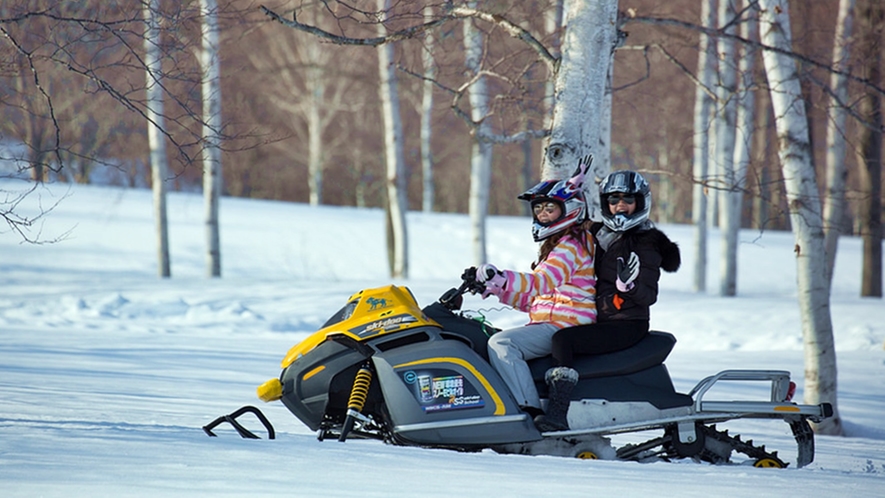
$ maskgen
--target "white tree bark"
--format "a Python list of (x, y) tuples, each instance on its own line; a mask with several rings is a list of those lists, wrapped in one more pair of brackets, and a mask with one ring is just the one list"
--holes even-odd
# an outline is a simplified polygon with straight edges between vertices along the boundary
[[(378, 47), (379, 74), (380, 78), (379, 95), (382, 105), (389, 214), (389, 220), (391, 224), (393, 261), (391, 274), (392, 278), (408, 278), (408, 265), (406, 213), (407, 209), (405, 165), (403, 142), (403, 132), (396, 74), (394, 63), (394, 46), (389, 43)], [(390, 9), (392, 0), (377, 0), (378, 10), (386, 13)], [(382, 36), (386, 34), (386, 29), (380, 22), (377, 26), (378, 34)]]
[[(734, 296), (736, 292), (737, 239), (740, 221), (739, 203), (732, 198), (742, 195), (737, 189), (737, 182), (734, 165), (736, 136), (738, 100), (737, 87), (737, 72), (734, 41), (727, 37), (720, 37), (718, 41), (720, 86), (717, 91), (719, 101), (717, 119), (716, 158), (723, 188), (717, 191), (719, 203), (719, 225), (721, 229), (720, 262), (720, 296)], [(736, 0), (720, 0), (718, 12), (719, 27), (729, 36), (737, 33), (736, 14)]]
[(593, 169), (594, 177), (588, 177), (585, 187), (586, 194), (585, 198), (588, 206), (588, 216), (594, 221), (602, 221), (602, 214), (597, 186), (600, 181), (611, 172), (611, 143), (613, 90), (614, 50), (609, 63), (606, 77), (605, 92), (603, 103), (597, 150), (594, 154)]
[[(557, 57), (560, 52), (561, 44), (561, 29), (563, 28), (564, 16), (564, 8), (565, 0), (555, 0), (550, 9), (545, 12), (545, 29), (550, 38), (550, 53)], [(555, 87), (555, 74), (550, 74), (545, 84), (545, 92), (544, 103), (545, 109), (544, 124), (545, 128), (552, 129)]]
[[(715, 77), (716, 49), (709, 37), (701, 35), (699, 41), (698, 77), (700, 84), (696, 89), (694, 113), (693, 160), (693, 176), (694, 180), (692, 214), (692, 222), (694, 226), (693, 244), (695, 253), (693, 273), (695, 291), (702, 292), (706, 290), (707, 246), (707, 203), (708, 199), (705, 184), (709, 172), (711, 117), (713, 102), (710, 94)], [(716, 24), (717, 0), (701, 0), (701, 22), (704, 27), (712, 28)]]
[[(563, 179), (573, 174), (581, 157), (589, 153), (595, 155), (600, 154), (601, 123), (604, 117), (606, 83), (617, 39), (618, 0), (600, 0), (591, 2), (585, 1), (568, 1), (565, 10), (565, 26), (560, 65), (555, 78), (554, 103), (551, 133), (543, 160), (541, 175), (543, 179)], [(595, 160), (587, 176), (604, 177), (601, 164)], [(588, 197), (592, 196), (593, 182), (587, 182), (584, 189), (588, 191)], [(589, 212), (590, 217), (597, 220), (601, 217), (600, 212)]]
[[(743, 45), (740, 50), (738, 68), (738, 83), (734, 97), (737, 112), (734, 139), (734, 154), (732, 164), (733, 173), (729, 180), (729, 188), (723, 192), (721, 233), (723, 237), (722, 268), (720, 294), (724, 296), (736, 296), (737, 290), (739, 233), (741, 224), (744, 191), (746, 183), (746, 172), (750, 163), (755, 120), (755, 101), (753, 89), (753, 68), (755, 64), (755, 49), (748, 45)], [(742, 38), (756, 41), (758, 37), (757, 9), (750, 7), (746, 20), (740, 24), (740, 33)], [(742, 2), (746, 8), (747, 0)]]
[[(778, 137), (780, 159), (782, 167), (788, 204), (796, 245), (798, 293), (805, 353), (805, 373), (804, 402), (811, 404), (826, 402), (833, 404), (834, 416), (817, 425), (817, 432), (837, 435), (842, 433), (842, 426), (837, 407), (837, 373), (829, 299), (829, 283), (826, 272), (826, 259), (821, 210), (814, 169), (811, 163), (809, 133), (796, 62), (788, 56), (770, 51), (763, 51), (763, 60), (769, 84)], [(791, 33), (787, 0), (761, 0), (760, 32), (762, 44), (791, 51)]]
[(323, 172), (322, 134), (325, 127), (321, 114), (321, 108), (325, 103), (325, 84), (321, 62), (322, 47), (316, 43), (310, 43), (304, 48), (308, 61), (308, 66), (305, 72), (305, 85), (311, 97), (305, 103), (307, 107), (308, 153), (308, 167), (309, 201), (310, 205), (315, 206), (322, 204)]
[(165, 138), (160, 132), (164, 125), (163, 112), (163, 90), (160, 83), (161, 68), (162, 64), (160, 51), (161, 35), (158, 19), (159, 0), (151, 0), (144, 6), (143, 15), (148, 27), (145, 39), (145, 65), (147, 69), (147, 98), (146, 115), (148, 119), (148, 138), (150, 153), (150, 163), (152, 174), (152, 185), (155, 226), (157, 238), (158, 272), (160, 277), (167, 278), (171, 276), (171, 269), (168, 242), (168, 231), (166, 195), (166, 180), (168, 168), (165, 144)]
[[(472, 146), (469, 202), (469, 212), (471, 220), (473, 260), (477, 266), (486, 262), (486, 220), (491, 174), (491, 167), (493, 147), (489, 141), (477, 139)], [(472, 19), (466, 19), (462, 25), (465, 45), (465, 62), (468, 74), (473, 80), (469, 88), (469, 98), (471, 105), (471, 119), (478, 124), (477, 136), (486, 136), (489, 132), (489, 125), (485, 120), (489, 111), (488, 106), (488, 92), (485, 77), (480, 74), (483, 51), (483, 34), (475, 27)], [(468, 4), (470, 8), (476, 8), (475, 1)]]
[(203, 21), (202, 34), (201, 68), (202, 72), (203, 128), (203, 184), (205, 215), (205, 233), (207, 246), (206, 261), (206, 275), (210, 277), (221, 277), (221, 260), (219, 226), (219, 202), (222, 186), (221, 152), (220, 148), (221, 112), (220, 64), (218, 49), (219, 36), (216, 0), (201, 0), (200, 4)]
[[(325, 151), (334, 149), (337, 143), (347, 142), (344, 136), (331, 136), (325, 133), (340, 113), (350, 107), (345, 103), (347, 94), (352, 94), (354, 78), (346, 73), (349, 63), (342, 64), (337, 58), (338, 52), (337, 47), (321, 44), (311, 35), (297, 31), (282, 37), (276, 29), (262, 29), (262, 51), (248, 51), (250, 61), (259, 72), (272, 76), (272, 80), (261, 89), (266, 97), (276, 108), (291, 115), (296, 136), (304, 140), (307, 151), (306, 163), (308, 172), (309, 202), (312, 206), (323, 203), (324, 168), (326, 156)], [(317, 13), (321, 6), (304, 10), (302, 16), (309, 19), (319, 28), (328, 22), (324, 13)], [(292, 146), (288, 140), (279, 144), (283, 154), (290, 154)], [(335, 74), (336, 69), (343, 69), (345, 74)], [(302, 126), (306, 133), (300, 133)]]
[[(846, 148), (845, 127), (847, 115), (846, 106), (848, 102), (848, 77), (834, 72), (831, 76), (832, 96), (832, 104), (828, 109), (826, 140), (827, 147), (826, 164), (827, 180), (824, 211), (825, 241), (828, 279), (832, 280), (839, 237), (841, 233), (846, 202), (845, 195), (845, 188), (847, 172), (845, 162)], [(846, 70), (850, 56), (855, 0), (840, 0), (836, 28), (832, 67), (836, 70)]]
[[(431, 148), (432, 128), (433, 94), (434, 81), (437, 73), (432, 51), (435, 40), (433, 30), (425, 32), (422, 62), (424, 67), (424, 73), (423, 92), (421, 108), (421, 129), (420, 134), (423, 187), (422, 192), (422, 212), (433, 212), (434, 198), (433, 157)], [(425, 20), (432, 19), (433, 7), (429, 5), (425, 7)]]

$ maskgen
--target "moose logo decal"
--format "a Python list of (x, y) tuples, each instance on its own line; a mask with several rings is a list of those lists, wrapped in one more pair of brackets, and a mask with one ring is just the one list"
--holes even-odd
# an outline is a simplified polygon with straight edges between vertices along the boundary
[(389, 306), (387, 300), (382, 298), (369, 297), (366, 301), (370, 306), (370, 311), (387, 307)]

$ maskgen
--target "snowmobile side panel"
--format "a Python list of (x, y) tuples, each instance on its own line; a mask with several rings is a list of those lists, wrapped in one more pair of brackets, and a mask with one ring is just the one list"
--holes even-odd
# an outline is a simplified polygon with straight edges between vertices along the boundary
[(580, 431), (580, 430), (617, 427), (657, 420), (672, 420), (693, 415), (691, 406), (685, 406), (662, 410), (645, 401), (612, 402), (598, 399), (584, 399), (579, 401), (572, 401), (568, 413), (568, 419), (570, 430)]
[(691, 397), (676, 392), (672, 384), (668, 371), (664, 365), (657, 366), (638, 372), (617, 377), (582, 379), (573, 391), (572, 400), (589, 399), (604, 399), (612, 402), (625, 401), (646, 401), (660, 409), (672, 408), (691, 405), (693, 401)]
[(326, 341), (313, 348), (283, 370), (280, 379), (282, 386), (282, 402), (293, 414), (312, 430), (317, 430), (327, 410), (330, 400), (344, 400), (339, 402), (342, 413), (346, 410), (346, 405), (355, 372), (359, 365), (365, 361), (364, 356), (353, 350), (336, 342)]
[(468, 345), (456, 340), (434, 340), (429, 342), (413, 344), (377, 354), (372, 358), (388, 409), (395, 433), (400, 437), (424, 445), (477, 447), (492, 444), (541, 439), (529, 416), (520, 411), (505, 385), (495, 371)]

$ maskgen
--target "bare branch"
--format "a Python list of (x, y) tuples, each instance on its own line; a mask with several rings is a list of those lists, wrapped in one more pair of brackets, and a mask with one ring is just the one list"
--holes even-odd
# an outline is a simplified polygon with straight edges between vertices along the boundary
[(286, 26), (306, 32), (339, 45), (379, 46), (388, 43), (414, 38), (425, 31), (435, 28), (455, 19), (477, 18), (501, 28), (511, 36), (524, 42), (536, 51), (552, 72), (556, 69), (559, 59), (553, 56), (541, 42), (526, 30), (502, 17), (471, 8), (461, 7), (455, 7), (448, 14), (429, 22), (392, 32), (383, 37), (363, 38), (354, 38), (337, 35), (310, 25), (304, 24), (294, 19), (290, 20), (264, 6), (259, 8), (268, 16)]
[(4, 28), (0, 26), (0, 32), (6, 37), (19, 53), (25, 57), (28, 62), (28, 66), (33, 78), (35, 86), (47, 103), (48, 108), (53, 125), (55, 138), (55, 144), (54, 151), (59, 165), (57, 170), (49, 166), (52, 169), (57, 172), (63, 167), (63, 161), (60, 154), (61, 142), (61, 128), (55, 115), (54, 108), (51, 97), (44, 89), (40, 81), (39, 74), (34, 64), (32, 54), (19, 44), (17, 40)]
[(819, 62), (807, 56), (792, 51), (766, 45), (760, 42), (745, 38), (738, 35), (725, 33), (719, 29), (709, 28), (692, 23), (675, 19), (637, 16), (624, 18), (624, 24), (635, 22), (663, 26), (676, 27), (699, 32), (713, 38), (728, 38), (760, 50), (778, 53), (787, 56), (816, 68), (821, 69), (830, 73), (842, 75), (851, 80), (873, 89), (878, 93), (885, 95), (885, 90), (869, 79), (857, 76), (847, 71), (835, 68), (830, 64)]
[(456, 17), (472, 17), (480, 19), (495, 25), (505, 30), (509, 35), (526, 43), (538, 53), (542, 60), (546, 63), (552, 75), (555, 73), (559, 63), (559, 59), (551, 54), (544, 45), (526, 30), (512, 23), (501, 16), (494, 15), (471, 8), (461, 7), (457, 7), (452, 10), (452, 15)]
[(361, 38), (355, 38), (337, 35), (313, 26), (301, 23), (295, 19), (285, 19), (281, 15), (262, 5), (260, 9), (271, 18), (284, 25), (313, 35), (339, 45), (351, 45), (376, 47), (385, 44), (413, 38), (427, 30), (434, 28), (452, 20), (452, 17), (445, 17), (390, 33), (384, 37)]

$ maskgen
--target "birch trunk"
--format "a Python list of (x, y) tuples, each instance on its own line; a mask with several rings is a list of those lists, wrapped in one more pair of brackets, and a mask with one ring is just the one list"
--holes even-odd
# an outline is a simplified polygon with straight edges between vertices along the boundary
[[(693, 272), (694, 282), (693, 287), (696, 292), (704, 292), (706, 288), (707, 246), (707, 206), (707, 191), (705, 186), (709, 171), (711, 115), (713, 103), (710, 93), (715, 75), (716, 50), (709, 37), (701, 35), (699, 41), (699, 52), (698, 69), (700, 85), (696, 90), (694, 110), (693, 163), (693, 174), (694, 180), (692, 206), (692, 222), (694, 226), (694, 235), (693, 240), (695, 255)], [(717, 0), (701, 0), (701, 22), (704, 27), (712, 28), (715, 24), (717, 9)]]
[[(796, 246), (798, 291), (805, 355), (805, 373), (804, 402), (811, 404), (826, 402), (832, 404), (834, 415), (815, 426), (819, 433), (837, 435), (842, 434), (842, 426), (837, 407), (837, 373), (829, 299), (829, 283), (826, 273), (826, 260), (821, 209), (814, 170), (812, 166), (808, 124), (795, 61), (788, 56), (770, 51), (763, 51), (763, 61), (768, 79), (778, 138), (780, 159)], [(762, 44), (787, 51), (791, 50), (791, 35), (787, 0), (761, 0), (760, 32)]]
[[(716, 158), (723, 188), (717, 191), (719, 210), (719, 225), (721, 229), (720, 260), (720, 288), (719, 292), (721, 296), (734, 296), (736, 292), (737, 236), (739, 228), (740, 214), (734, 212), (736, 206), (732, 197), (741, 193), (735, 191), (737, 187), (734, 162), (736, 137), (738, 97), (737, 92), (737, 68), (735, 62), (735, 44), (731, 38), (721, 37), (718, 41), (719, 69), (720, 85), (717, 92), (719, 103), (719, 110), (717, 118)], [(736, 0), (720, 0), (718, 15), (720, 28), (728, 35), (736, 34)]]
[[(549, 41), (549, 51), (555, 57), (560, 57), (561, 39), (564, 17), (564, 0), (555, 0), (545, 14), (545, 28)], [(542, 126), (546, 130), (551, 129), (553, 112), (556, 74), (551, 72), (545, 81), (543, 107), (544, 113)], [(527, 138), (523, 143), (524, 163), (522, 174), (524, 191), (534, 186), (535, 170), (535, 163), (532, 154), (531, 138)], [(531, 208), (528, 203), (522, 203), (523, 213), (528, 216), (532, 216)], [(549, 140), (544, 139), (541, 143), (545, 146), (541, 148), (541, 163)]]
[[(611, 151), (612, 107), (613, 101), (612, 97), (614, 61), (614, 50), (608, 64), (605, 87), (597, 150), (594, 156), (593, 167), (595, 178), (602, 179), (611, 172)], [(593, 221), (602, 222), (602, 214), (596, 181), (589, 181), (585, 186), (588, 215)], [(594, 176), (588, 179), (594, 180)]]
[[(389, 231), (392, 256), (391, 277), (396, 278), (408, 278), (408, 266), (406, 214), (407, 207), (402, 123), (400, 115), (400, 107), (396, 74), (396, 69), (393, 62), (394, 56), (394, 46), (389, 43), (379, 46), (378, 51), (379, 73), (380, 78), (379, 97), (381, 101), (384, 132), (384, 143), (387, 177), (388, 211)], [(385, 20), (393, 0), (378, 0), (378, 10), (385, 12)], [(386, 29), (380, 22), (377, 26), (379, 36), (386, 36)]]
[[(422, 192), (422, 212), (433, 212), (434, 200), (433, 159), (431, 146), (432, 128), (433, 94), (434, 81), (437, 73), (432, 52), (434, 44), (434, 35), (432, 30), (425, 33), (422, 61), (424, 68), (423, 94), (421, 108), (421, 129), (420, 134), (423, 187)], [(431, 19), (433, 14), (433, 6), (427, 5), (424, 11), (426, 20)]]
[(320, 53), (322, 49), (318, 43), (310, 43), (304, 48), (308, 62), (308, 67), (305, 73), (305, 83), (307, 90), (311, 97), (307, 102), (308, 164), (309, 204), (315, 206), (322, 204), (323, 173), (322, 134), (324, 127), (320, 109), (325, 105), (325, 85), (323, 79), (323, 69), (320, 65), (321, 61)]
[[(476, 140), (472, 146), (469, 203), (469, 210), (471, 221), (473, 258), (474, 264), (478, 266), (486, 262), (486, 220), (491, 173), (492, 143), (482, 140)], [(474, 25), (470, 18), (463, 23), (463, 33), (465, 45), (465, 60), (468, 73), (474, 80), (469, 89), (469, 98), (471, 105), (471, 119), (480, 126), (476, 136), (486, 136), (489, 132), (489, 126), (485, 119), (488, 113), (488, 94), (485, 78), (479, 74), (483, 52), (483, 35)], [(470, 8), (476, 8), (475, 2), (469, 4)]]
[[(846, 148), (845, 127), (847, 115), (848, 95), (848, 77), (835, 72), (831, 74), (832, 103), (828, 110), (826, 137), (827, 150), (826, 159), (826, 168), (827, 180), (824, 213), (825, 239), (828, 279), (832, 280), (839, 237), (842, 231), (846, 201), (845, 196), (845, 188), (847, 172), (845, 162)], [(834, 70), (843, 71), (847, 69), (851, 48), (855, 0), (840, 0), (836, 28), (832, 66)]]
[[(543, 159), (541, 175), (543, 179), (563, 179), (573, 174), (580, 158), (589, 153), (595, 156), (600, 154), (601, 123), (604, 115), (606, 82), (614, 50), (618, 41), (617, 32), (618, 0), (601, 0), (592, 2), (580, 1), (567, 2), (565, 14), (565, 26), (560, 66), (555, 77), (551, 134)], [(595, 160), (588, 174), (590, 178), (604, 176), (601, 164)], [(590, 189), (592, 182), (588, 182), (584, 184), (589, 197), (594, 196)], [(590, 212), (590, 218), (600, 219), (599, 212)]]
[(159, 0), (152, 0), (145, 5), (143, 13), (148, 27), (145, 39), (145, 65), (147, 69), (147, 98), (146, 115), (148, 119), (148, 138), (150, 153), (150, 163), (152, 174), (153, 207), (157, 240), (158, 272), (160, 277), (167, 278), (171, 276), (171, 269), (168, 242), (168, 231), (166, 193), (166, 180), (168, 168), (164, 137), (160, 132), (164, 125), (163, 112), (163, 91), (159, 80), (162, 66), (160, 50), (161, 37), (158, 19)]
[[(880, 94), (872, 89), (865, 87), (861, 103), (861, 114), (866, 124), (861, 131), (859, 157), (859, 176), (862, 187), (858, 213), (862, 234), (863, 248), (862, 278), (860, 296), (865, 297), (882, 297), (882, 247), (883, 243), (881, 187), (882, 171), (882, 147), (883, 143), (882, 130), (883, 122), (881, 98)], [(863, 0), (858, 13), (859, 23), (859, 50), (866, 78), (873, 85), (880, 86), (882, 81), (881, 67), (882, 51), (882, 28), (885, 23), (885, 10), (879, 0)]]
[(203, 130), (204, 145), (202, 154), (203, 162), (203, 183), (205, 214), (205, 233), (207, 246), (206, 261), (206, 275), (210, 277), (221, 277), (221, 261), (219, 227), (219, 199), (222, 187), (221, 153), (219, 139), (221, 127), (221, 104), (220, 67), (218, 49), (219, 38), (216, 0), (201, 0), (200, 5), (203, 19), (202, 36), (201, 66), (202, 70)]
[[(746, 184), (746, 172), (750, 163), (754, 130), (755, 110), (753, 71), (755, 63), (755, 48), (745, 44), (741, 49), (738, 67), (739, 86), (734, 97), (737, 113), (734, 139), (733, 175), (730, 181), (730, 188), (724, 192), (723, 201), (724, 222), (722, 226), (723, 242), (723, 270), (720, 293), (725, 296), (733, 296), (737, 295), (738, 258), (739, 236), (742, 218), (743, 196)], [(757, 41), (758, 37), (757, 11), (751, 8), (745, 21), (741, 23), (741, 38)]]

